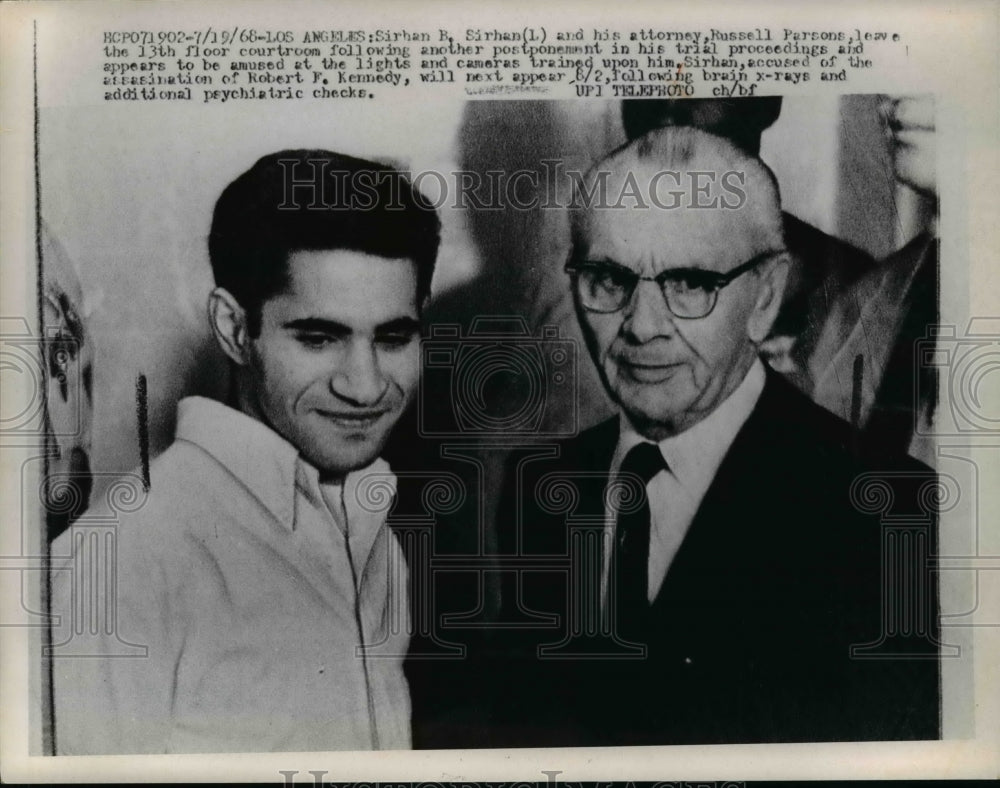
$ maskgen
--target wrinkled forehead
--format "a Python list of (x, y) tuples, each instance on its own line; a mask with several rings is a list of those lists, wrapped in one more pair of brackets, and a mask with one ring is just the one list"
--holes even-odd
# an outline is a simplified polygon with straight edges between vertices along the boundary
[(690, 162), (681, 167), (658, 166), (653, 162), (641, 160), (627, 151), (596, 166), (588, 175), (579, 191), (572, 216), (574, 255), (591, 259), (609, 259), (641, 271), (657, 271), (666, 268), (693, 266), (725, 271), (761, 252), (782, 247), (781, 213), (775, 188), (762, 168), (707, 160)]

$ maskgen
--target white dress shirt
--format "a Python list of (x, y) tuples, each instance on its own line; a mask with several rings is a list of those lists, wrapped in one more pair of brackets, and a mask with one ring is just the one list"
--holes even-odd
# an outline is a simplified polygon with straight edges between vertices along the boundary
[[(757, 358), (740, 384), (713, 412), (686, 431), (660, 441), (658, 445), (669, 469), (660, 471), (646, 486), (651, 513), (648, 598), (651, 603), (658, 593), (671, 563), (676, 554), (721, 463), (740, 429), (753, 410), (764, 387), (765, 371), (762, 362)], [(636, 445), (648, 440), (639, 434), (624, 413), (620, 415), (621, 424), (619, 441), (612, 459), (610, 479), (614, 480), (628, 451)], [(605, 545), (614, 545), (616, 514), (608, 507), (605, 520)], [(606, 604), (611, 551), (605, 550), (603, 558), (602, 585), (602, 601)]]
[[(385, 523), (396, 479), (383, 460), (347, 475), (343, 484), (325, 484), (292, 445), (262, 423), (218, 402), (190, 397), (179, 404), (177, 441), (152, 464), (149, 498), (120, 513), (109, 502), (86, 513), (53, 544), (53, 611), (58, 617), (52, 641), (60, 645), (53, 660), (56, 746), (59, 754), (163, 753), (393, 749), (410, 748), (410, 702), (402, 665), (409, 639), (406, 566), (400, 545)], [(89, 576), (114, 578), (115, 621), (88, 637), (88, 609), (101, 603)], [(114, 537), (114, 564), (102, 564), (104, 553), (88, 546)]]

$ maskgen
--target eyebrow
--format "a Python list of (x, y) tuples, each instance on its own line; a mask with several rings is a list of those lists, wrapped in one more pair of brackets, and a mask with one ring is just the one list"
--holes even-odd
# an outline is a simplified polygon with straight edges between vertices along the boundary
[[(342, 323), (330, 319), (314, 317), (308, 317), (285, 322), (282, 327), (286, 329), (322, 333), (338, 336), (346, 336), (354, 333), (354, 329)], [(378, 325), (374, 329), (374, 333), (417, 333), (420, 329), (420, 323), (417, 319), (407, 316), (392, 319)]]
[[(771, 249), (758, 254), (727, 272), (718, 272), (713, 269), (690, 266), (666, 268), (651, 278), (657, 280), (675, 277), (704, 275), (708, 278), (716, 279), (727, 284), (737, 276), (769, 258), (784, 253), (784, 249)], [(570, 265), (591, 266), (602, 266), (611, 267), (640, 278), (642, 275), (630, 268), (607, 258), (598, 258), (594, 259), (571, 260)]]
[[(585, 266), (605, 266), (617, 269), (637, 276), (641, 276), (638, 272), (629, 267), (610, 259), (604, 258), (586, 258), (571, 261), (573, 264)], [(664, 275), (708, 274), (715, 275), (725, 275), (712, 269), (695, 266), (684, 266), (664, 269), (654, 276), (658, 277)]]

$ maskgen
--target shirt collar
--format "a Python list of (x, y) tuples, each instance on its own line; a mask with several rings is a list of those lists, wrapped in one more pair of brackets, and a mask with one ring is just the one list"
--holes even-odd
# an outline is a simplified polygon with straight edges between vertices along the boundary
[[(178, 406), (177, 438), (195, 444), (211, 455), (242, 483), (278, 520), (290, 529), (294, 529), (296, 491), (302, 492), (315, 505), (326, 506), (326, 500), (339, 494), (340, 485), (320, 484), (318, 470), (299, 456), (297, 448), (263, 422), (214, 400), (196, 396), (182, 399)], [(350, 511), (356, 508), (368, 511), (386, 510), (395, 492), (396, 478), (385, 461), (378, 457), (371, 465), (348, 474), (345, 480), (345, 503)], [(332, 511), (335, 520), (339, 521), (339, 512)]]
[[(660, 441), (658, 445), (671, 472), (686, 490), (699, 499), (704, 495), (737, 434), (752, 412), (763, 390), (766, 377), (763, 362), (757, 358), (741, 383), (714, 411), (686, 431)], [(611, 470), (617, 471), (629, 450), (639, 443), (649, 441), (636, 431), (627, 417), (622, 412), (620, 435)]]

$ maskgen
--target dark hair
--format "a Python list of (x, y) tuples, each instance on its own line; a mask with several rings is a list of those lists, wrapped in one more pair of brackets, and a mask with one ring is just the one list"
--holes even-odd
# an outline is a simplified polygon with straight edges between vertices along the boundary
[(228, 290), (247, 312), (250, 335), (258, 335), (261, 305), (287, 285), (287, 259), (292, 252), (306, 250), (352, 250), (381, 257), (411, 259), (417, 267), (417, 304), (422, 304), (429, 292), (440, 239), (440, 222), (432, 204), (412, 184), (404, 174), (385, 165), (324, 150), (285, 150), (263, 157), (226, 187), (216, 203), (208, 244), (216, 284)]
[(702, 129), (727, 139), (743, 150), (756, 156), (759, 152), (761, 136), (764, 130), (773, 124), (780, 114), (782, 97), (745, 97), (729, 99), (646, 99), (624, 100), (622, 104), (622, 120), (627, 139), (632, 140), (641, 137), (651, 130), (667, 126), (690, 126)]

